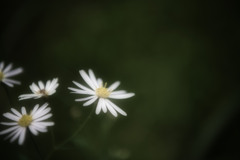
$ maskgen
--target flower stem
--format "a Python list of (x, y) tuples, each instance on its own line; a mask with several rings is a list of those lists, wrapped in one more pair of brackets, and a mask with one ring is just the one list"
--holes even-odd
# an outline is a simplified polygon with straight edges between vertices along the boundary
[[(52, 128), (49, 129), (50, 131), (52, 142), (52, 147), (55, 148), (55, 138), (54, 133)], [(50, 105), (48, 97), (43, 97), (42, 99), (43, 103), (48, 103)]]
[(35, 148), (39, 156), (39, 159), (42, 160), (43, 160), (43, 157), (37, 144), (36, 141), (35, 141), (33, 136), (28, 127), (27, 129), (30, 135), (31, 141), (32, 141)]
[(1, 84), (6, 94), (10, 108), (12, 107), (11, 99), (10, 94), (6, 85), (2, 83)]
[(66, 139), (61, 143), (54, 147), (53, 149), (46, 158), (46, 160), (48, 160), (55, 151), (60, 149), (62, 147), (68, 143), (75, 137), (79, 134), (79, 133), (85, 126), (91, 117), (91, 116), (93, 112), (94, 108), (93, 108), (88, 116), (84, 121), (71, 136)]

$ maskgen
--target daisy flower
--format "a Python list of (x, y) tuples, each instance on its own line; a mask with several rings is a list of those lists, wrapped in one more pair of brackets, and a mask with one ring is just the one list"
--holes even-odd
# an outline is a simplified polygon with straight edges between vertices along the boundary
[(43, 121), (51, 117), (52, 115), (53, 114), (49, 113), (51, 109), (50, 107), (46, 107), (49, 105), (47, 103), (46, 103), (40, 107), (39, 107), (38, 103), (29, 114), (27, 114), (26, 109), (25, 107), (22, 107), (20, 112), (13, 108), (11, 108), (12, 113), (4, 113), (3, 116), (13, 121), (14, 122), (1, 122), (0, 124), (8, 126), (10, 126), (11, 127), (0, 132), (0, 135), (7, 134), (9, 135), (5, 138), (7, 139), (11, 137), (10, 142), (16, 141), (14, 140), (18, 139), (18, 144), (21, 145), (23, 144), (26, 136), (26, 131), (28, 128), (30, 132), (34, 135), (38, 135), (39, 132), (47, 132), (47, 127), (49, 126), (53, 126), (55, 122), (49, 122)]
[(33, 83), (29, 86), (30, 88), (33, 93), (31, 94), (24, 94), (19, 96), (19, 100), (29, 99), (32, 98), (37, 99), (43, 97), (47, 97), (55, 93), (56, 92), (56, 88), (59, 86), (58, 82), (58, 78), (54, 78), (51, 82), (49, 79), (46, 83), (46, 85), (41, 81), (38, 82), (38, 86), (34, 83)]
[(90, 68), (88, 74), (83, 70), (79, 71), (81, 76), (88, 85), (91, 88), (86, 87), (79, 83), (74, 81), (72, 82), (79, 88), (75, 88), (69, 87), (70, 90), (73, 91), (72, 93), (87, 95), (89, 95), (87, 97), (83, 98), (76, 99), (75, 101), (87, 101), (82, 105), (84, 106), (88, 106), (98, 100), (97, 106), (95, 112), (97, 114), (98, 114), (102, 111), (101, 110), (105, 113), (109, 110), (113, 116), (117, 117), (118, 113), (119, 113), (125, 116), (128, 115), (123, 110), (109, 100), (110, 99), (124, 99), (129, 98), (135, 95), (134, 93), (128, 93), (124, 90), (114, 91), (120, 84), (120, 83), (121, 82), (117, 81), (108, 87), (107, 88), (106, 82), (104, 86), (101, 78), (96, 79), (95, 75), (91, 69)]
[(0, 62), (0, 82), (2, 82), (7, 85), (7, 86), (12, 87), (15, 85), (13, 84), (18, 84), (19, 86), (20, 82), (12, 79), (10, 77), (17, 75), (23, 72), (23, 69), (22, 68), (18, 68), (11, 70), (13, 65), (11, 63), (9, 64), (4, 68), (4, 62)]

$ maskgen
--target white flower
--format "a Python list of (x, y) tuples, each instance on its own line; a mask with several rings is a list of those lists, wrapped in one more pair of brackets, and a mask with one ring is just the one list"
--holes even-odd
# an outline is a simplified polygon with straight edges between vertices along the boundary
[(28, 128), (33, 135), (38, 135), (39, 132), (47, 132), (47, 127), (49, 126), (53, 126), (55, 122), (49, 122), (43, 121), (51, 117), (52, 115), (53, 114), (49, 113), (51, 109), (50, 107), (46, 107), (49, 105), (46, 103), (39, 108), (39, 105), (37, 104), (30, 113), (31, 114), (27, 114), (25, 107), (21, 107), (21, 113), (16, 110), (17, 109), (11, 108), (12, 113), (4, 113), (3, 116), (15, 122), (1, 122), (0, 124), (8, 126), (10, 126), (11, 127), (0, 132), (0, 135), (7, 134), (9, 135), (5, 138), (7, 139), (11, 137), (10, 142), (16, 141), (14, 140), (18, 139), (18, 144), (21, 145), (24, 143), (25, 137), (26, 135), (26, 131)]
[(91, 69), (89, 69), (89, 75), (83, 70), (79, 70), (80, 74), (84, 80), (89, 86), (90, 88), (85, 87), (81, 84), (74, 81), (72, 82), (79, 88), (75, 88), (69, 87), (69, 89), (73, 91), (72, 93), (87, 95), (89, 95), (88, 96), (84, 98), (77, 99), (74, 101), (87, 101), (82, 105), (84, 106), (88, 106), (95, 102), (97, 99), (98, 101), (95, 113), (98, 114), (102, 111), (101, 110), (105, 113), (106, 113), (108, 109), (116, 118), (118, 116), (117, 112), (125, 116), (127, 115), (126, 112), (125, 112), (116, 105), (109, 100), (110, 99), (124, 99), (129, 98), (135, 95), (134, 93), (128, 93), (124, 90), (114, 91), (120, 84), (118, 80), (107, 88), (105, 83), (103, 86), (103, 82), (101, 78), (96, 79), (95, 75)]
[(15, 83), (16, 84), (20, 84), (20, 82), (12, 79), (9, 77), (11, 77), (19, 74), (24, 71), (23, 70), (22, 68), (17, 68), (13, 70), (11, 70), (13, 65), (12, 64), (8, 64), (5, 69), (4, 66), (4, 62), (0, 62), (0, 82), (2, 82), (9, 86), (9, 87), (13, 87)]
[(44, 87), (44, 85), (42, 81), (39, 81), (38, 83), (38, 87), (35, 83), (31, 83), (33, 84), (29, 86), (31, 90), (34, 93), (30, 94), (24, 94), (19, 96), (19, 100), (29, 99), (32, 98), (37, 99), (43, 97), (47, 97), (55, 93), (56, 92), (56, 88), (59, 86), (58, 82), (58, 78), (54, 78), (51, 82), (49, 79)]

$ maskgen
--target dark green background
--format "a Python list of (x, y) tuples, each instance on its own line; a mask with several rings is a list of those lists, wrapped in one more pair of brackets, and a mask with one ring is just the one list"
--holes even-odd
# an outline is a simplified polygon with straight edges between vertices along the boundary
[[(28, 86), (33, 82), (40, 80), (44, 81), (58, 77), (60, 85), (56, 93), (48, 99), (53, 113), (52, 119), (57, 124), (52, 127), (57, 145), (70, 135), (83, 121), (87, 117), (94, 105), (90, 107), (82, 107), (82, 102), (78, 103), (73, 100), (79, 96), (70, 93), (67, 87), (73, 87), (72, 79), (82, 83), (78, 70), (92, 68), (97, 76), (102, 78), (110, 84), (117, 80), (121, 81), (120, 89), (136, 93), (135, 97), (125, 100), (113, 101), (128, 113), (128, 117), (120, 116), (116, 118), (109, 114), (93, 115), (79, 136), (63, 148), (53, 154), (53, 159), (110, 160), (122, 160), (126, 159), (143, 160), (219, 160), (240, 159), (240, 125), (240, 108), (239, 49), (240, 23), (239, 25), (238, 7), (234, 1), (218, 1), (186, 0), (180, 1), (174, 0), (124, 1), (29, 1), (7, 1), (1, 5), (0, 61), (13, 62), (15, 67), (23, 66), (24, 73), (14, 78), (22, 81), (22, 85), (7, 89), (11, 96), (11, 102), (15, 109), (25, 105), (29, 110), (37, 103), (44, 104), (43, 100), (32, 100), (18, 101), (17, 97), (21, 94), (30, 92)], [(28, 134), (24, 146), (18, 146), (16, 142), (11, 144), (1, 136), (0, 146), (1, 156), (7, 159), (18, 159), (27, 160), (38, 159), (37, 154)], [(34, 137), (40, 148), (41, 152), (44, 156), (51, 150), (51, 133), (47, 132)], [(2, 87), (0, 91), (1, 104), (0, 113), (9, 112), (9, 105)], [(0, 121), (6, 121), (1, 115)]]

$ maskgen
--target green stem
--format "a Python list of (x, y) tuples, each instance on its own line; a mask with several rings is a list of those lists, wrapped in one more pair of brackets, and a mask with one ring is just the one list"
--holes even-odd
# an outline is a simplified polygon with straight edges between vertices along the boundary
[(62, 147), (68, 143), (75, 137), (79, 134), (79, 133), (85, 126), (91, 117), (92, 113), (93, 113), (94, 107), (93, 108), (88, 116), (84, 121), (73, 134), (61, 143), (54, 147), (53, 149), (49, 154), (46, 159), (47, 160), (49, 159), (54, 152), (58, 150)]
[(39, 156), (40, 160), (43, 160), (43, 157), (37, 144), (35, 141), (33, 136), (28, 127), (27, 129), (30, 135), (31, 141), (32, 141), (35, 148)]
[[(55, 148), (55, 138), (54, 133), (52, 128), (49, 129), (50, 131), (52, 142), (52, 147)], [(43, 104), (48, 103), (50, 105), (48, 97), (42, 97), (42, 100)]]
[(12, 107), (11, 99), (7, 86), (1, 82), (1, 84), (6, 94), (10, 108)]
[(53, 131), (52, 127), (51, 129), (50, 127), (50, 131), (52, 139), (52, 145), (54, 149), (55, 147), (55, 137)]

